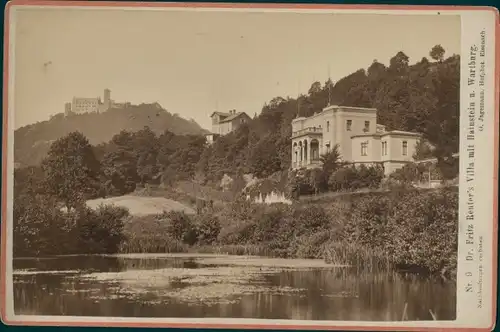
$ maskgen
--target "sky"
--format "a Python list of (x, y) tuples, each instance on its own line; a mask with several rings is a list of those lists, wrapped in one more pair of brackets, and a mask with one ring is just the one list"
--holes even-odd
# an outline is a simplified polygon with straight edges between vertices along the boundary
[(14, 34), (14, 78), (15, 128), (47, 119), (52, 115), (64, 112), (64, 104), (74, 97), (102, 97), (104, 88), (111, 89), (111, 98), (118, 102), (128, 101), (136, 104), (158, 102), (166, 109), (187, 119), (192, 118), (203, 127), (209, 129), (211, 124), (209, 116), (214, 110), (223, 111), (233, 109), (246, 112), (251, 116), (260, 112), (264, 103), (277, 96), (296, 96), (307, 91), (314, 81), (324, 82), (330, 77), (334, 82), (361, 68), (367, 68), (375, 59), (385, 64), (399, 51), (405, 52), (413, 63), (428, 55), (433, 45), (442, 44), (448, 56), (460, 53), (460, 17), (439, 15), (323, 14), (242, 12), (158, 11), (110, 9), (46, 8), (17, 8), (13, 22)]

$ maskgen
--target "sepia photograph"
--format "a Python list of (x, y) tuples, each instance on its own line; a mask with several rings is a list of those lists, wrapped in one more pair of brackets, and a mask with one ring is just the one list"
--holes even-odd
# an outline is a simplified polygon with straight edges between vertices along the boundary
[[(8, 12), (8, 106), (4, 112), (4, 143), (10, 150), (4, 152), (3, 246), (5, 314), (20, 321), (84, 322), (91, 318), (104, 324), (112, 319), (165, 319), (203, 323), (205, 319), (230, 319), (235, 324), (242, 322), (320, 322), (428, 324), (457, 321), (461, 292), (468, 292), (465, 278), (492, 274), (493, 210), (496, 162), (493, 158), (496, 120), (495, 99), (494, 12), (481, 12), (491, 25), (490, 34), (477, 32), (478, 45), (464, 45), (464, 15), (459, 12), (413, 11), (271, 9), (191, 6), (84, 5), (61, 5), (12, 4)], [(473, 298), (484, 302), (485, 319), (491, 316), (492, 281), (469, 282)], [(478, 88), (466, 94), (472, 101), (464, 101), (464, 85)], [(490, 196), (475, 203), (484, 188)]]

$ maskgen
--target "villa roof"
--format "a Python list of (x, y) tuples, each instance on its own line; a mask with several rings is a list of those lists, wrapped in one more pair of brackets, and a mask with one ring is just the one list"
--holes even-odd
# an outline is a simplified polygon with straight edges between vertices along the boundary
[(383, 136), (388, 135), (395, 135), (412, 136), (422, 136), (422, 134), (414, 132), (404, 131), (394, 130), (392, 131), (388, 131), (380, 134)]
[(351, 136), (351, 138), (360, 137), (378, 137), (394, 135), (403, 136), (415, 136), (419, 137), (423, 134), (412, 132), (395, 130), (393, 131), (380, 132), (368, 134), (360, 134)]
[(220, 123), (224, 122), (228, 122), (233, 120), (237, 118), (242, 115), (246, 115), (249, 116), (244, 112), (237, 112), (239, 113), (232, 114), (230, 115), (226, 118), (220, 121)]
[(231, 115), (230, 113), (224, 112), (214, 111), (216, 112), (214, 112), (209, 116), (212, 117), (215, 115), (225, 116), (227, 117)]
[(322, 111), (333, 109), (355, 110), (373, 111), (377, 111), (377, 109), (375, 108), (369, 107), (371, 108), (363, 107), (352, 106), (342, 105), (329, 105), (331, 106), (324, 107)]

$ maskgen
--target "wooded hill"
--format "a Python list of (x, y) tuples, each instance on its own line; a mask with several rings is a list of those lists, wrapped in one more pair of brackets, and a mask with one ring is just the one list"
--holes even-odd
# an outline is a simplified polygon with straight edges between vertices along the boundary
[(265, 177), (275, 172), (288, 169), (291, 161), (291, 121), (298, 115), (307, 117), (319, 112), (328, 104), (346, 106), (373, 107), (379, 109), (377, 122), (386, 126), (388, 130), (419, 131), (435, 148), (434, 153), (439, 161), (446, 160), (459, 149), (459, 116), (460, 58), (457, 54), (445, 59), (445, 50), (438, 44), (429, 52), (431, 60), (424, 58), (410, 66), (408, 56), (401, 51), (389, 60), (389, 67), (375, 60), (366, 69), (361, 69), (341, 79), (335, 83), (328, 81), (323, 84), (314, 81), (307, 93), (296, 98), (276, 97), (264, 106), (260, 115), (239, 130), (221, 138), (204, 151), (197, 168), (198, 173), (206, 175), (208, 179), (220, 179), (224, 173), (231, 175), (239, 172), (252, 173), (259, 177)]
[(14, 134), (15, 161), (24, 166), (35, 165), (39, 164), (46, 155), (52, 142), (72, 132), (78, 131), (84, 134), (91, 144), (95, 145), (110, 141), (114, 135), (124, 130), (132, 132), (138, 131), (147, 126), (156, 134), (161, 134), (167, 130), (172, 133), (180, 135), (202, 135), (207, 132), (193, 120), (187, 120), (176, 115), (168, 112), (157, 103), (149, 104), (132, 105), (128, 107), (119, 109), (111, 109), (100, 114), (94, 113), (66, 116), (58, 113), (49, 120), (22, 127), (16, 130)]

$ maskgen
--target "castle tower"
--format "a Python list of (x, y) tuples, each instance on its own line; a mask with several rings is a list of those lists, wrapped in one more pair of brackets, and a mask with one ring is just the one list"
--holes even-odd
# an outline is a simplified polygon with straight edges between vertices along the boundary
[(65, 103), (65, 115), (68, 116), (71, 114), (72, 108), (72, 103), (68, 102), (69, 103)]
[(111, 107), (111, 103), (110, 94), (111, 92), (108, 88), (104, 89), (104, 106), (105, 110), (107, 110)]

